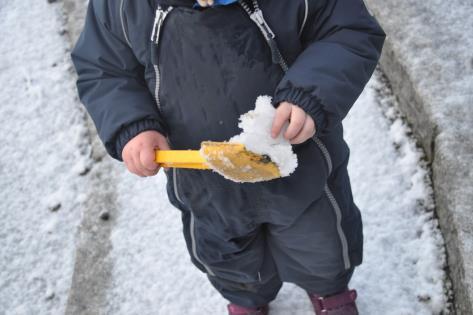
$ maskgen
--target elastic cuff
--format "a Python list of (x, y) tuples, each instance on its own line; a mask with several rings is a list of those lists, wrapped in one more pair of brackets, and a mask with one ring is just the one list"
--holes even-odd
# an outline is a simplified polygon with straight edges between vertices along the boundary
[(316, 130), (316, 134), (320, 134), (324, 130), (326, 126), (326, 119), (322, 104), (319, 98), (318, 98), (312, 94), (313, 89), (301, 88), (295, 87), (288, 83), (286, 87), (281, 89), (277, 90), (273, 99), (273, 104), (276, 108), (280, 103), (285, 101), (291, 103), (300, 107), (314, 120)]
[(159, 132), (163, 134), (163, 129), (159, 121), (150, 119), (144, 119), (131, 124), (122, 129), (122, 130), (118, 135), (116, 139), (116, 151), (118, 160), (122, 161), (122, 152), (125, 145), (133, 138), (140, 133), (146, 131), (150, 130), (154, 130)]

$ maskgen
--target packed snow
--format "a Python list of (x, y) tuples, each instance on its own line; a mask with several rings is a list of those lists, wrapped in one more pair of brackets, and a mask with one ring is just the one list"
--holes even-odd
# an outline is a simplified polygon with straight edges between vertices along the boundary
[[(85, 128), (81, 111), (75, 107), (73, 82), (69, 72), (65, 39), (58, 34), (61, 29), (61, 17), (56, 5), (48, 5), (46, 1), (20, 1), (6, 0), (0, 7), (0, 62), (1, 102), (0, 111), (2, 143), (0, 147), (0, 216), (0, 314), (63, 314), (71, 281), (74, 259), (74, 237), (80, 218), (80, 205), (84, 200), (85, 182), (79, 174), (85, 174), (88, 167)], [(409, 131), (397, 114), (395, 104), (379, 77), (374, 77), (345, 121), (345, 134), (352, 151), (349, 168), (351, 175), (355, 200), (361, 209), (364, 221), (365, 246), (364, 263), (355, 273), (351, 286), (358, 290), (360, 314), (387, 314), (438, 314), (447, 307), (444, 251), (443, 244), (432, 209), (431, 188), (421, 153), (407, 135)], [(167, 202), (164, 174), (144, 179), (130, 175), (120, 163), (113, 163), (122, 169), (115, 179), (117, 199), (120, 215), (109, 223), (114, 225), (111, 240), (113, 244), (109, 259), (113, 262), (112, 277), (101, 314), (225, 314), (225, 302), (212, 288), (204, 275), (192, 266), (183, 238), (179, 212)], [(278, 297), (271, 305), (272, 315), (307, 315), (314, 314), (305, 293), (294, 285), (285, 284)]]
[(0, 133), (1, 137), (0, 158), (0, 314), (23, 315), (60, 314), (64, 313), (74, 265), (75, 234), (81, 218), (81, 194), (84, 184), (83, 174), (89, 166), (84, 115), (75, 101), (76, 93), (67, 52), (68, 46), (64, 36), (59, 35), (62, 29), (59, 6), (48, 5), (47, 1), (21, 1), (7, 0), (0, 3)]
[(293, 152), (291, 144), (283, 136), (284, 132), (280, 133), (277, 138), (272, 138), (271, 133), (272, 124), (276, 111), (272, 103), (272, 98), (269, 96), (259, 96), (256, 101), (255, 109), (243, 114), (240, 118), (239, 126), (244, 132), (231, 138), (229, 142), (244, 144), (247, 149), (255, 153), (268, 156), (278, 167), (282, 177), (288, 176), (294, 172), (297, 166), (297, 155)]
[(368, 86), (347, 118), (345, 124), (345, 137), (351, 148), (352, 155), (349, 166), (355, 199), (363, 214), (365, 243), (364, 262), (353, 277), (352, 286), (358, 288), (360, 295), (360, 307), (363, 314), (439, 314), (446, 305), (446, 297), (444, 293), (445, 275), (444, 268), (446, 263), (443, 243), (433, 211), (432, 188), (421, 152), (407, 135), (411, 131), (400, 118), (396, 108), (394, 99), (384, 84), (380, 82), (379, 72)]

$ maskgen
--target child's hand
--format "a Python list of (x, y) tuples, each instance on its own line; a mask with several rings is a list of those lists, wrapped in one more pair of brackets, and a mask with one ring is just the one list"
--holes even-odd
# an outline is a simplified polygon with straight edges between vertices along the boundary
[(283, 136), (293, 144), (297, 144), (302, 143), (314, 136), (316, 129), (313, 119), (302, 109), (296, 105), (286, 102), (282, 102), (277, 108), (272, 127), (271, 134), (273, 138), (276, 138), (280, 133), (283, 127), (287, 123), (289, 123), (288, 127)]
[(165, 137), (158, 132), (153, 130), (154, 131), (144, 131), (133, 138), (127, 143), (123, 149), (122, 156), (127, 168), (130, 172), (142, 177), (157, 175), (160, 167), (155, 161), (155, 150), (169, 150), (169, 146)]
[(212, 6), (214, 4), (214, 0), (197, 0), (198, 4), (202, 7)]

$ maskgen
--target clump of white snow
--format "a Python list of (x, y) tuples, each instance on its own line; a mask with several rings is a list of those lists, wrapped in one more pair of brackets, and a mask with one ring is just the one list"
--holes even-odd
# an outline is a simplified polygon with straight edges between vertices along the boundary
[(272, 138), (271, 133), (272, 124), (276, 111), (272, 104), (272, 98), (269, 96), (259, 96), (256, 101), (255, 109), (243, 114), (240, 118), (240, 122), (238, 126), (243, 129), (242, 133), (231, 138), (228, 142), (245, 144), (246, 149), (255, 153), (268, 156), (278, 167), (282, 178), (288, 176), (294, 172), (298, 164), (297, 159), (297, 155), (293, 152), (291, 144), (282, 136), (283, 132), (276, 138)]

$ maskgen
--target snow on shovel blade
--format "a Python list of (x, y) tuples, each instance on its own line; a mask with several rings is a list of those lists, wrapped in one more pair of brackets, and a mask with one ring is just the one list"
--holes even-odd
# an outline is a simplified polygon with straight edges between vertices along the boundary
[(201, 143), (201, 148), (200, 152), (208, 164), (212, 169), (226, 178), (238, 182), (255, 182), (266, 181), (281, 177), (278, 166), (267, 156), (257, 154), (247, 150), (243, 144), (223, 142), (216, 142), (206, 141)]

